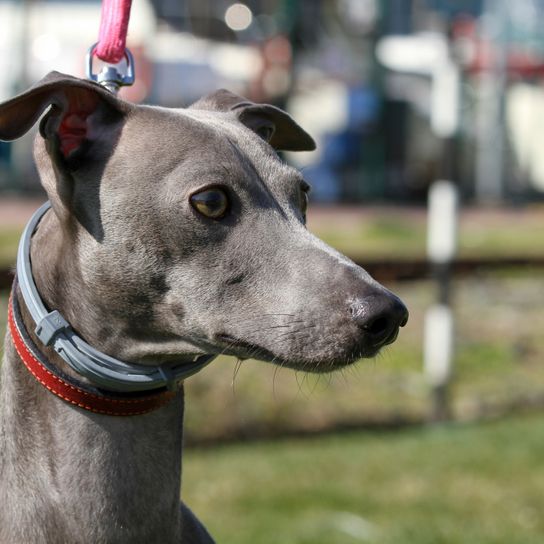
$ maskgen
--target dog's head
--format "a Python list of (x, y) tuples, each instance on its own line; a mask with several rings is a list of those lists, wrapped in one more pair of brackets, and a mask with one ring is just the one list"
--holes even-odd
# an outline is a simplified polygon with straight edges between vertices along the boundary
[(308, 371), (330, 371), (362, 357), (371, 357), (395, 339), (408, 314), (402, 302), (355, 264), (309, 233), (305, 226), (308, 185), (299, 172), (281, 161), (275, 150), (313, 150), (314, 140), (287, 114), (274, 106), (254, 104), (227, 91), (219, 91), (182, 110), (128, 104), (94, 83), (53, 72), (28, 91), (0, 106), (0, 138), (10, 140), (23, 135), (45, 111), (35, 143), (35, 155), (42, 182), (53, 205), (55, 226), (69, 260), (64, 272), (69, 275), (57, 288), (64, 293), (62, 309), (86, 340), (109, 354), (132, 361), (151, 364), (185, 356), (222, 352), (244, 358), (253, 357)]

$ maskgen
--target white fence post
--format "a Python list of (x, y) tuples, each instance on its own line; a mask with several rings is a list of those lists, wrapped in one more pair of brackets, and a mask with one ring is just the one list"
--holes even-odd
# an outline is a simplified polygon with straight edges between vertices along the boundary
[(448, 386), (452, 372), (452, 365), (454, 346), (454, 320), (450, 304), (451, 266), (456, 254), (457, 244), (457, 228), (458, 190), (453, 182), (441, 180), (432, 185), (429, 192), (427, 252), (439, 290), (438, 301), (427, 310), (424, 326), (424, 370), (427, 381), (432, 389), (433, 399), (432, 419), (437, 420), (449, 419), (450, 414), (448, 395)]

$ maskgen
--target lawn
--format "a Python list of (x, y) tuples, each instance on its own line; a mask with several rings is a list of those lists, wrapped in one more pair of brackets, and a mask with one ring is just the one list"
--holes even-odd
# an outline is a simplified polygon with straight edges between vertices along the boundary
[[(364, 208), (338, 208), (331, 210), (324, 208), (310, 208), (308, 216), (308, 226), (311, 231), (340, 251), (362, 262), (366, 259), (379, 258), (424, 258), (426, 250), (426, 216), (423, 208), (374, 208), (369, 206)], [(460, 257), (542, 256), (544, 244), (544, 208), (536, 206), (517, 209), (486, 208), (480, 209), (463, 209), (460, 214), (459, 231), (459, 253)]]
[(18, 243), (22, 230), (17, 228), (5, 228), (0, 230), (0, 268), (5, 268), (13, 266), (15, 262)]
[(544, 416), (533, 417), (486, 424), (414, 429), (409, 431), (377, 434), (353, 433), (309, 440), (296, 440), (185, 451), (183, 496), (221, 544), (352, 544), (358, 542), (390, 544), (541, 544), (544, 540), (544, 465), (541, 460), (544, 449)]

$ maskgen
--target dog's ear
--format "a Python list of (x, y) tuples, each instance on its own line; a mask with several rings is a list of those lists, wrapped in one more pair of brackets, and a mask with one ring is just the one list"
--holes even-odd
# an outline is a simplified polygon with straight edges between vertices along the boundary
[(226, 112), (230, 111), (235, 113), (240, 121), (266, 141), (276, 150), (297, 151), (310, 151), (315, 149), (315, 143), (312, 137), (297, 124), (289, 114), (277, 107), (267, 104), (257, 104), (250, 101), (225, 89), (221, 89), (200, 99), (189, 108), (196, 109)]
[(63, 222), (74, 216), (97, 240), (102, 240), (103, 232), (100, 214), (100, 190), (101, 170), (114, 149), (123, 127), (125, 118), (136, 106), (119, 99), (108, 90), (95, 83), (56, 72), (52, 72), (27, 91), (0, 105), (0, 140), (12, 140), (24, 135), (45, 112), (40, 122), (40, 136), (35, 139), (34, 153), (41, 181), (52, 204), (55, 213)]
[(132, 105), (119, 99), (106, 89), (95, 83), (56, 72), (50, 72), (47, 76), (26, 91), (12, 99), (0, 104), (0, 140), (13, 140), (25, 134), (46, 110), (51, 107), (40, 123), (40, 133), (61, 156), (68, 158), (77, 153), (87, 141), (92, 140), (100, 131), (100, 125), (110, 122), (131, 111)]

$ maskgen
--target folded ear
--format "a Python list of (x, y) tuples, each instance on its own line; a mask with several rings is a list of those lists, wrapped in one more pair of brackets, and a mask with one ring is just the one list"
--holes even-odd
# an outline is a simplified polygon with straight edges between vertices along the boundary
[(277, 107), (267, 104), (257, 104), (250, 101), (225, 89), (221, 89), (200, 99), (189, 108), (196, 109), (226, 112), (230, 111), (236, 114), (240, 122), (252, 130), (277, 150), (296, 151), (310, 151), (315, 149), (315, 143), (312, 137), (297, 124), (289, 114)]
[[(54, 146), (66, 158), (81, 148), (90, 137), (97, 124), (91, 122), (91, 118), (103, 105), (108, 112), (118, 116), (127, 113), (133, 107), (128, 103), (120, 100), (107, 90), (96, 83), (56, 72), (50, 72), (47, 76), (23, 93), (12, 99), (0, 104), (0, 140), (14, 140), (27, 132), (50, 105), (51, 108), (40, 124), (40, 131), (45, 140), (51, 140)], [(101, 116), (100, 122), (109, 122), (107, 117)]]

